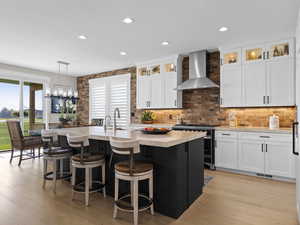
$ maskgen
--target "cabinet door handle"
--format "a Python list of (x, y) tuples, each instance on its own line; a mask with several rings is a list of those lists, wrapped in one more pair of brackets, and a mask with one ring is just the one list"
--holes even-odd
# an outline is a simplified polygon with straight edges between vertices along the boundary
[(177, 100), (174, 100), (174, 105), (176, 108), (177, 104)]
[(265, 104), (266, 100), (265, 102), (266, 97), (265, 99), (266, 96), (263, 96), (263, 104)]
[(268, 152), (268, 150), (267, 146), (269, 145), (265, 144), (265, 148), (266, 150), (264, 151)]
[(265, 54), (265, 52), (263, 52), (263, 60), (265, 60), (266, 59)]
[(264, 152), (264, 150), (263, 145), (265, 144), (261, 144), (261, 151)]
[(149, 101), (149, 107), (151, 107), (151, 101)]
[(260, 138), (270, 138), (270, 136), (260, 136)]
[(267, 104), (270, 104), (270, 96), (267, 96)]
[(220, 104), (222, 105), (223, 104), (223, 100), (220, 96)]
[(224, 136), (230, 136), (230, 134), (224, 133), (221, 134)]

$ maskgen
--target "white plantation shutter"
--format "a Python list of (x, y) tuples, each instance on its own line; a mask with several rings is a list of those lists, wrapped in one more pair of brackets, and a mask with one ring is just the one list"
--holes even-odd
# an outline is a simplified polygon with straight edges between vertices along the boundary
[(98, 118), (105, 118), (105, 115), (110, 115), (113, 120), (113, 113), (115, 108), (119, 108), (121, 118), (117, 118), (117, 126), (125, 128), (129, 125), (130, 121), (130, 73), (125, 75), (121, 75), (102, 78), (92, 79), (89, 81), (90, 89), (90, 120)]
[(92, 85), (90, 89), (90, 115), (91, 119), (104, 119), (104, 118), (106, 114), (106, 86), (107, 85), (103, 84), (98, 86), (96, 85)]
[(129, 99), (129, 83), (127, 79), (124, 79), (120, 80), (113, 80), (111, 81), (110, 92), (110, 114), (113, 119), (113, 117), (115, 108), (119, 108), (120, 112), (120, 118), (117, 118), (117, 126), (120, 127), (125, 127), (129, 125), (130, 104)]

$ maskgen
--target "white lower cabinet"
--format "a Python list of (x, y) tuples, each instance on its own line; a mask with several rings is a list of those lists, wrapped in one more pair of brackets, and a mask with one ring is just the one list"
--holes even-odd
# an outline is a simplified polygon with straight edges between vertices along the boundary
[(239, 164), (239, 169), (241, 170), (259, 173), (263, 173), (264, 171), (264, 156), (263, 147), (262, 149), (263, 144), (259, 141), (251, 140), (240, 140), (239, 143), (239, 161), (238, 166)]
[(220, 167), (232, 169), (236, 169), (238, 168), (237, 165), (237, 140), (233, 139), (228, 139), (225, 138), (217, 140), (216, 148), (215, 152), (216, 151), (215, 163), (217, 167)]
[(267, 174), (285, 177), (289, 177), (293, 178), (294, 176), (294, 172), (295, 168), (293, 163), (294, 157), (292, 153), (291, 152), (292, 147), (290, 143), (272, 142), (266, 142), (265, 145), (265, 173)]
[(284, 134), (249, 132), (237, 132), (236, 138), (229, 138), (223, 137), (224, 131), (216, 131), (216, 140), (215, 161), (216, 167), (219, 167), (227, 169), (235, 169), (241, 171), (268, 175), (289, 178), (295, 178), (295, 160), (292, 151), (292, 146), (291, 134)]
[(215, 157), (215, 163), (216, 167), (219, 167), (233, 169), (237, 169), (238, 167), (238, 151), (237, 153), (238, 147), (238, 143), (236, 137), (237, 137), (236, 133), (230, 132), (216, 132), (216, 136)]

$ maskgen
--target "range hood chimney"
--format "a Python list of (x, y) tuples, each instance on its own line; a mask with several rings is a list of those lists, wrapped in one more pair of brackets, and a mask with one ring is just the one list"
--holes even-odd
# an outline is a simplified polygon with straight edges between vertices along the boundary
[(196, 89), (209, 88), (218, 87), (220, 86), (214, 83), (214, 82), (207, 78), (206, 68), (207, 64), (206, 63), (207, 52), (206, 50), (203, 50), (199, 51), (193, 52), (189, 54), (189, 79), (185, 81), (179, 85), (178, 86), (176, 90), (185, 90)]

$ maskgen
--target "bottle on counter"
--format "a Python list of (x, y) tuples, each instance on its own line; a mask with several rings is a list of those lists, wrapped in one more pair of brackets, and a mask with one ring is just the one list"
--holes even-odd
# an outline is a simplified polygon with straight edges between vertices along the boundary
[(229, 115), (229, 127), (237, 127), (237, 121), (236, 114), (234, 112), (230, 112)]
[(279, 117), (274, 114), (273, 115), (269, 117), (269, 128), (272, 129), (279, 129)]

